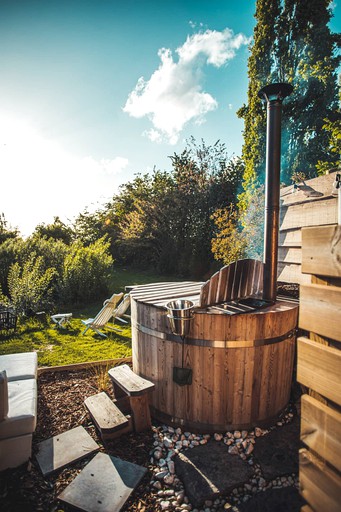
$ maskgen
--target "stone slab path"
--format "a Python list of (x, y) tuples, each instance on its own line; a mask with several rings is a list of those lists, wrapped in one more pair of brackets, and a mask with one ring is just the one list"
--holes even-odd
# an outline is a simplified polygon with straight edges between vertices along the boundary
[(260, 493), (250, 500), (245, 504), (239, 506), (239, 512), (300, 512), (301, 508), (305, 503), (304, 499), (300, 495), (298, 491), (292, 487), (286, 487), (288, 488), (274, 489), (270, 489)]
[(41, 442), (37, 445), (38, 449), (36, 456), (38, 462), (41, 470), (44, 476), (49, 474), (87, 456), (92, 453), (98, 451), (100, 447), (81, 425), (75, 428)]
[(88, 512), (118, 512), (124, 504), (147, 471), (146, 468), (137, 465), (103, 453), (98, 453), (85, 467), (82, 471), (64, 490), (57, 498), (81, 510)]
[(263, 475), (266, 480), (271, 480), (283, 475), (294, 473), (298, 472), (299, 435), (300, 429), (299, 418), (295, 418), (291, 423), (273, 431), (266, 435), (257, 439), (253, 454), (256, 460), (260, 465)]
[(210, 441), (206, 445), (198, 446), (177, 455), (174, 460), (176, 473), (183, 483), (188, 497), (190, 501), (194, 506), (199, 507), (203, 505), (205, 501), (213, 499), (222, 494), (226, 494), (234, 488), (244, 484), (252, 476), (253, 470), (249, 465), (238, 456), (230, 454), (226, 445), (222, 443), (218, 443), (214, 441)]

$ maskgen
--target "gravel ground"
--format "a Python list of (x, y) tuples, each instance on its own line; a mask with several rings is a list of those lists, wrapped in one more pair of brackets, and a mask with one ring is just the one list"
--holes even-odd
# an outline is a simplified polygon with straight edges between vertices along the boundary
[[(100, 446), (100, 451), (146, 467), (147, 473), (121, 511), (166, 511), (218, 512), (226, 510), (237, 512), (254, 496), (268, 489), (282, 489), (287, 487), (298, 488), (297, 474), (293, 473), (268, 481), (263, 477), (261, 469), (253, 455), (254, 448), (257, 438), (268, 435), (269, 430), (256, 428), (251, 431), (241, 431), (218, 433), (213, 436), (205, 435), (197, 435), (155, 423), (151, 431), (138, 434), (134, 433), (123, 435), (118, 439), (104, 443), (99, 436), (84, 406), (84, 399), (98, 392), (97, 378), (95, 372), (83, 371), (74, 372), (58, 372), (42, 374), (38, 380), (38, 421), (33, 443), (33, 456), (31, 461), (22, 467), (0, 473), (0, 499), (2, 512), (59, 512), (72, 510), (57, 499), (58, 494), (75, 478), (92, 457), (84, 459), (46, 477), (42, 475), (34, 455), (37, 443), (78, 426), (82, 425)], [(185, 494), (184, 486), (175, 473), (174, 458), (178, 452), (207, 443), (210, 439), (227, 445), (230, 453), (235, 454), (244, 460), (254, 469), (253, 476), (247, 484), (235, 489), (227, 496), (218, 498), (213, 501), (208, 500), (201, 509), (194, 508)], [(270, 430), (277, 429), (292, 421), (296, 413), (295, 408), (289, 406), (286, 412)]]

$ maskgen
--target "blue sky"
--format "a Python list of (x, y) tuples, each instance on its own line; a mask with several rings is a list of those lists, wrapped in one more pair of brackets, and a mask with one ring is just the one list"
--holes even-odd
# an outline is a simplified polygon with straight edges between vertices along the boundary
[[(0, 0), (0, 166), (1, 170), (0, 207), (10, 225), (19, 229), (23, 235), (29, 235), (38, 223), (50, 223), (57, 214), (64, 221), (71, 220), (87, 207), (90, 211), (99, 207), (116, 192), (119, 185), (132, 179), (135, 173), (152, 171), (153, 167), (167, 170), (171, 169), (170, 155), (181, 152), (190, 135), (211, 145), (218, 139), (225, 142), (230, 155), (241, 153), (243, 122), (236, 117), (236, 112), (246, 99), (248, 46), (253, 33), (255, 2), (248, 0), (233, 1), (225, 0), (155, 2), (147, 0), (37, 0)], [(336, 32), (340, 27), (340, 8), (335, 4), (332, 28)]]

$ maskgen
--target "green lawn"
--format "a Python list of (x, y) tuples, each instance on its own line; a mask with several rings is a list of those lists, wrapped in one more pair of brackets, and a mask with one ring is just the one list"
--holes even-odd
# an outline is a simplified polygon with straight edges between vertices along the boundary
[[(44, 325), (35, 319), (31, 319), (24, 322), (19, 319), (16, 332), (0, 332), (0, 354), (7, 354), (31, 351), (36, 351), (38, 355), (38, 366), (53, 366), (125, 357), (131, 356), (131, 329), (130, 324), (123, 324), (117, 321), (115, 325), (121, 332), (113, 331), (107, 327), (102, 330), (108, 337), (104, 338), (89, 329), (86, 334), (82, 335), (85, 327), (80, 320), (95, 316), (102, 306), (103, 302), (107, 297), (99, 297), (98, 301), (81, 308), (69, 306), (58, 312), (72, 312), (71, 325), (64, 329), (58, 329), (48, 317), (48, 324)], [(115, 292), (124, 291), (125, 285), (132, 285), (175, 280), (177, 279), (156, 275), (149, 272), (140, 272), (129, 269), (115, 268), (112, 274), (109, 295)]]

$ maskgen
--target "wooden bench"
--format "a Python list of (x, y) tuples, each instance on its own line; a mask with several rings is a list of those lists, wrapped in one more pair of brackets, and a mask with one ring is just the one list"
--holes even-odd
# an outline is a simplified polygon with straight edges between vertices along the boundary
[(120, 365), (108, 371), (110, 377), (113, 384), (114, 392), (117, 399), (123, 394), (128, 396), (133, 418), (134, 428), (136, 432), (139, 432), (147, 429), (151, 427), (151, 421), (148, 398), (148, 392), (154, 389), (155, 385), (151, 382), (135, 374), (128, 365)]
[(124, 433), (132, 431), (131, 418), (125, 416), (104, 391), (95, 395), (88, 397), (84, 402), (99, 431), (103, 439), (113, 439)]

